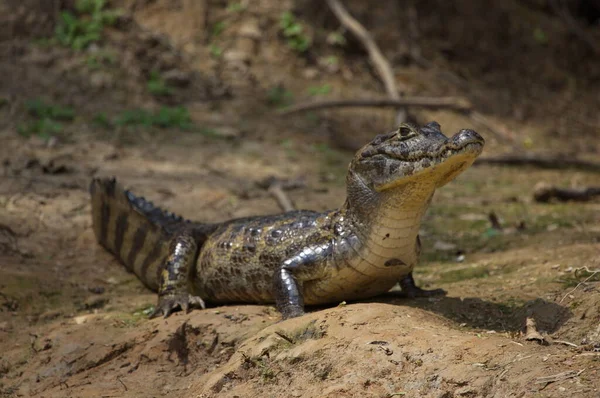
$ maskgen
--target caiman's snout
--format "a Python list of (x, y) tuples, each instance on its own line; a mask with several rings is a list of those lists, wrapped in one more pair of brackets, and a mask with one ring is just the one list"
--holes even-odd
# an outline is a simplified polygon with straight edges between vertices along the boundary
[(479, 146), (482, 148), (485, 142), (482, 136), (473, 130), (467, 129), (462, 129), (450, 139), (450, 143), (453, 147), (458, 148), (463, 148), (472, 143), (475, 146)]

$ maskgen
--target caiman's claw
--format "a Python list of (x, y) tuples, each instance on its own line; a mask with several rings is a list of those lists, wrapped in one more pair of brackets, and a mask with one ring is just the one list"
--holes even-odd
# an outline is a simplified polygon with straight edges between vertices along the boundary
[(410, 298), (429, 297), (446, 295), (447, 293), (444, 289), (435, 289), (429, 290), (423, 289), (417, 286), (416, 285), (411, 272), (409, 274), (399, 281), (402, 290), (402, 294), (407, 297)]
[(202, 298), (185, 293), (185, 294), (163, 296), (159, 297), (159, 301), (154, 311), (148, 317), (153, 318), (159, 316), (161, 313), (164, 314), (164, 318), (166, 318), (178, 309), (180, 309), (187, 313), (191, 307), (199, 307), (205, 310), (205, 304)]
[(403, 293), (409, 298), (417, 298), (437, 296), (445, 296), (448, 292), (443, 289), (436, 289), (428, 290), (417, 287), (412, 288), (407, 290), (403, 289)]

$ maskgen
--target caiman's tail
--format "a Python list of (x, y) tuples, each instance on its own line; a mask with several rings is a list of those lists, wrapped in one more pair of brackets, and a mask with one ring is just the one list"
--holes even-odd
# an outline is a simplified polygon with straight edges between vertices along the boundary
[(92, 216), (94, 232), (99, 243), (116, 256), (125, 266), (128, 270), (134, 272), (142, 282), (152, 290), (158, 290), (158, 273), (162, 263), (168, 254), (170, 238), (179, 231), (185, 230), (194, 235), (200, 248), (208, 233), (215, 227), (208, 224), (196, 224), (156, 207), (150, 202), (141, 197), (137, 197), (117, 183), (115, 179), (96, 179), (91, 182), (90, 189), (92, 205)]

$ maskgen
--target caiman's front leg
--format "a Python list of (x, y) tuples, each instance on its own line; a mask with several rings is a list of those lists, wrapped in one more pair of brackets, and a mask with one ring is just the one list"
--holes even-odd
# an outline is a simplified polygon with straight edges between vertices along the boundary
[(409, 298), (428, 297), (440, 295), (446, 295), (447, 293), (444, 289), (435, 289), (429, 290), (423, 289), (417, 286), (416, 285), (411, 271), (410, 273), (400, 280), (399, 283), (402, 289), (402, 293)]
[(301, 290), (303, 282), (316, 279), (322, 276), (325, 270), (327, 262), (327, 258), (332, 252), (333, 245), (330, 241), (321, 245), (308, 246), (292, 257), (284, 261), (280, 268), (277, 269), (274, 275), (274, 293), (277, 309), (281, 312), (283, 319), (287, 319), (303, 315), (304, 313), (304, 302), (303, 295)]
[(204, 309), (205, 307), (204, 301), (199, 296), (194, 296), (189, 293), (189, 274), (195, 264), (198, 249), (198, 245), (191, 235), (185, 233), (174, 236), (170, 244), (169, 254), (159, 272), (158, 303), (154, 311), (150, 316), (151, 318), (159, 315), (163, 313), (165, 318), (169, 316), (178, 307), (187, 312), (190, 306), (199, 306)]
[[(439, 295), (446, 295), (447, 293), (445, 290), (441, 289), (426, 290), (418, 287), (415, 282), (411, 271), (399, 281), (402, 291), (403, 295), (409, 298), (428, 297)], [(416, 255), (417, 259), (420, 256), (422, 244), (419, 236), (417, 236), (415, 245)]]

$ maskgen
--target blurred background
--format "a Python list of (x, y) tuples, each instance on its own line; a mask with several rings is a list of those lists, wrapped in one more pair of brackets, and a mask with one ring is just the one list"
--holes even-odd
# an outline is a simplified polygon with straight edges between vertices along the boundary
[[(486, 149), (476, 165), (437, 193), (422, 227), (423, 255), (416, 276), (420, 285), (446, 288), (451, 296), (438, 302), (398, 303), (432, 312), (470, 333), (496, 332), (513, 338), (523, 332), (526, 318), (536, 313), (541, 342), (552, 337), (594, 353), (600, 348), (600, 199), (600, 0), (512, 0), (489, 2), (466, 0), (325, 1), (307, 0), (0, 0), (0, 325), (0, 351), (11, 349), (0, 364), (0, 392), (28, 394), (48, 388), (57, 397), (77, 363), (60, 368), (56, 333), (76, 333), (73, 341), (109, 341), (143, 323), (156, 298), (96, 244), (91, 228), (88, 184), (93, 176), (116, 176), (121, 183), (164, 207), (195, 220), (215, 222), (237, 217), (280, 212), (283, 206), (267, 190), (277, 182), (296, 208), (327, 210), (343, 204), (347, 166), (355, 151), (376, 135), (393, 129), (401, 121), (423, 124), (436, 120), (448, 136), (463, 128), (472, 128), (486, 138)], [(209, 361), (196, 352), (194, 365), (204, 373), (229, 360), (242, 338), (227, 329), (232, 342)], [(170, 384), (168, 371), (144, 386), (144, 373), (139, 373), (138, 393)], [(567, 365), (557, 360), (554, 373), (593, 366), (585, 355)], [(578, 379), (581, 396), (597, 396), (598, 378)], [(98, 380), (75, 394), (95, 396)], [(52, 359), (28, 354), (28, 346), (53, 354)], [(167, 368), (174, 365), (158, 354), (154, 359)], [(527, 380), (506, 393), (514, 397)], [(285, 384), (274, 376), (275, 386), (286, 392)], [(214, 325), (227, 321), (211, 312)], [(558, 358), (570, 358), (568, 353), (551, 351)], [(328, 384), (324, 376), (316, 388)]]

